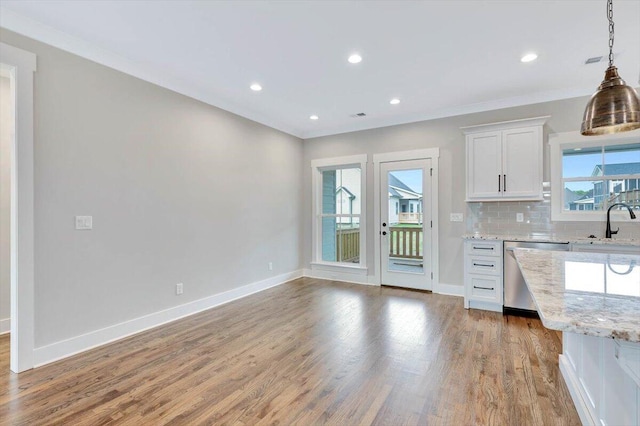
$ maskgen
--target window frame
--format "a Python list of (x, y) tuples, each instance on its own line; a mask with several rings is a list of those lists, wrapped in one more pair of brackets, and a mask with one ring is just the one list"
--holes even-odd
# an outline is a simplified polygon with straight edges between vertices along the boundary
[[(617, 145), (635, 144), (640, 143), (640, 131), (635, 131), (615, 134), (595, 136), (583, 136), (578, 131), (553, 134), (549, 135), (550, 157), (551, 197), (551, 221), (579, 221), (606, 222), (606, 211), (598, 210), (582, 210), (564, 211), (564, 204), (563, 151), (567, 149), (603, 147)], [(620, 211), (612, 210), (611, 215), (618, 221), (631, 221), (627, 210)]]
[[(312, 186), (312, 255), (311, 264), (312, 270), (320, 270), (331, 271), (342, 270), (366, 275), (367, 271), (366, 262), (366, 227), (367, 205), (366, 199), (367, 187), (367, 164), (368, 158), (367, 154), (311, 160)], [(346, 169), (348, 168), (359, 168), (361, 172), (361, 194), (359, 220), (360, 218), (359, 243), (359, 263), (350, 263), (326, 261), (322, 259), (322, 199), (322, 172), (329, 170)]]

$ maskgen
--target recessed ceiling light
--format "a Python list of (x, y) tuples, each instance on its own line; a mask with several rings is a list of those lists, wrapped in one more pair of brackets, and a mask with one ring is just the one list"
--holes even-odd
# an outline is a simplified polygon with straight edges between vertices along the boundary
[(260, 91), (262, 90), (262, 86), (261, 85), (257, 83), (253, 83), (250, 87), (251, 90), (256, 91)]
[(309, 118), (312, 120), (317, 120), (320, 118), (316, 115), (311, 115)]
[(530, 62), (531, 62), (537, 59), (538, 55), (534, 53), (528, 53), (521, 57), (521, 62), (525, 63)]
[(400, 100), (398, 98), (394, 98), (390, 100), (390, 104), (392, 105), (396, 105), (400, 103)]
[(356, 53), (349, 56), (348, 61), (349, 62), (353, 64), (356, 64), (361, 62), (362, 61), (362, 57), (358, 54)]

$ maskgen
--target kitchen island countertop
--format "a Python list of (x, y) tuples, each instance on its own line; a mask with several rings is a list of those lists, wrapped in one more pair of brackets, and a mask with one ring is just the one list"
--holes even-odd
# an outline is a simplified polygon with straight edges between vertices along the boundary
[(633, 342), (640, 342), (640, 255), (612, 254), (590, 252), (572, 252), (542, 251), (530, 249), (514, 249), (513, 252), (534, 301), (543, 324), (550, 329)]

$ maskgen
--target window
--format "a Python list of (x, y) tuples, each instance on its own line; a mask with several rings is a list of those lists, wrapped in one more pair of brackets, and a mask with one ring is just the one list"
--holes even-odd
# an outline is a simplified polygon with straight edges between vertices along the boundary
[(314, 240), (313, 253), (314, 265), (328, 265), (350, 267), (364, 267), (366, 258), (364, 254), (364, 221), (366, 169), (366, 155), (332, 159), (312, 160), (314, 213)]
[[(599, 221), (607, 219), (604, 214), (611, 205), (618, 203), (624, 203), (640, 211), (640, 136), (612, 135), (592, 138), (581, 136), (573, 133), (554, 135), (550, 137), (551, 150), (552, 204), (552, 220), (586, 220)], [(615, 210), (627, 209), (618, 205)]]

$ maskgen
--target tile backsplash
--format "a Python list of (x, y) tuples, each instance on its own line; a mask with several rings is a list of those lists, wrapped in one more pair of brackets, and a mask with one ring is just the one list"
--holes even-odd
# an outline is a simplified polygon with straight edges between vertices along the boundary
[[(606, 222), (579, 222), (551, 221), (550, 200), (546, 199), (542, 201), (520, 202), (515, 201), (509, 202), (485, 202), (467, 203), (467, 215), (466, 225), (468, 233), (473, 233), (515, 235), (522, 235), (539, 234), (560, 237), (570, 237), (585, 238), (592, 234), (599, 238), (604, 237)], [(619, 233), (613, 238), (640, 238), (640, 216), (637, 220), (624, 222), (612, 221), (612, 229), (620, 228)], [(523, 213), (523, 222), (516, 222), (516, 213)]]

